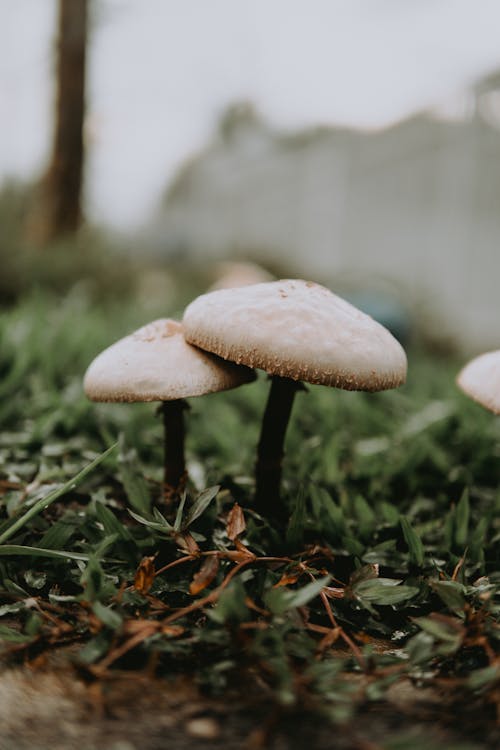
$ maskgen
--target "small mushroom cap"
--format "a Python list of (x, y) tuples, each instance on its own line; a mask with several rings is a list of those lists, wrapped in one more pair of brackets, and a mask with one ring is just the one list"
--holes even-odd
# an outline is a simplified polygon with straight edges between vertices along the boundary
[(220, 289), (234, 288), (271, 281), (273, 280), (273, 276), (263, 268), (255, 263), (244, 261), (227, 261), (217, 264), (216, 268), (217, 278), (208, 291), (212, 291)]
[(457, 384), (464, 393), (487, 409), (496, 414), (500, 414), (500, 349), (480, 355), (469, 362), (460, 372), (457, 377)]
[(315, 283), (301, 280), (282, 280), (233, 289), (224, 289), (205, 294), (193, 301), (185, 311), (183, 322), (186, 339), (197, 346), (234, 362), (260, 368), (273, 375), (352, 390), (378, 391), (398, 386), (405, 382), (407, 367), (406, 355), (398, 341), (379, 323), (327, 289)]
[(187, 343), (184, 338), (182, 324), (171, 319), (159, 319), (141, 328), (112, 345), (96, 357), (87, 370), (84, 379), (84, 389), (87, 396), (93, 401), (126, 402), (165, 401), (197, 396), (233, 388), (255, 380), (255, 374), (251, 369), (226, 362)]

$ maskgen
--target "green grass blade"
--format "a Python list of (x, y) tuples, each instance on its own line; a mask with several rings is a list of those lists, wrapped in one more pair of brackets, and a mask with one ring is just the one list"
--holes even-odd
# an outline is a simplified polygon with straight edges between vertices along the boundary
[(424, 562), (424, 548), (420, 537), (410, 524), (409, 520), (405, 516), (401, 516), (400, 522), (406, 544), (407, 544), (411, 562), (422, 568)]
[(35, 516), (47, 508), (55, 501), (78, 486), (92, 470), (105, 460), (116, 447), (116, 443), (109, 448), (97, 457), (73, 478), (56, 490), (40, 500), (0, 535), (0, 545), (10, 538)]
[(77, 553), (64, 550), (55, 550), (19, 545), (2, 545), (0, 548), (0, 556), (27, 556), (51, 558), (73, 559), (74, 560), (88, 561), (90, 555), (81, 553)]
[(468, 536), (470, 516), (470, 509), (468, 489), (466, 487), (456, 507), (455, 514), (455, 543), (458, 548), (462, 548), (466, 546)]
[(119, 475), (129, 502), (131, 506), (135, 511), (144, 516), (150, 515), (152, 507), (152, 500), (150, 491), (142, 473), (139, 470), (137, 465), (138, 461), (136, 452), (132, 449), (126, 451), (123, 435), (119, 439), (120, 450), (119, 457)]
[(220, 485), (215, 485), (208, 488), (200, 493), (189, 510), (182, 526), (183, 530), (187, 529), (197, 518), (201, 516), (218, 493), (220, 489)]

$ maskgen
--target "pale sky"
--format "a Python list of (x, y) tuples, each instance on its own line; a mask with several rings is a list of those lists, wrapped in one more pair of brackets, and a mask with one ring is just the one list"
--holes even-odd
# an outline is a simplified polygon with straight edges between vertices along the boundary
[[(88, 101), (88, 131), (90, 135), (86, 189), (87, 212), (92, 219), (126, 230), (146, 221), (165, 185), (185, 158), (208, 141), (222, 108), (236, 100), (253, 100), (263, 116), (276, 126), (292, 129), (319, 124), (340, 124), (360, 128), (381, 127), (454, 96), (482, 76), (500, 66), (500, 0), (95, 0), (89, 60)], [(48, 154), (51, 130), (52, 78), (56, 0), (0, 0), (0, 181), (10, 174), (27, 179), (42, 169)]]

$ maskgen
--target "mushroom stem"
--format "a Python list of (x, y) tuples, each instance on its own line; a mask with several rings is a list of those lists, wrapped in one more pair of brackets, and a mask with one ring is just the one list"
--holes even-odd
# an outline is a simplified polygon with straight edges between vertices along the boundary
[(276, 508), (279, 501), (285, 435), (296, 391), (304, 389), (302, 382), (273, 375), (268, 399), (263, 419), (260, 437), (257, 450), (255, 509), (263, 515), (269, 515), (270, 508)]
[(167, 506), (171, 505), (184, 487), (187, 475), (185, 466), (184, 439), (185, 434), (183, 412), (188, 407), (186, 402), (182, 399), (163, 401), (160, 408), (163, 416), (164, 434), (164, 500)]

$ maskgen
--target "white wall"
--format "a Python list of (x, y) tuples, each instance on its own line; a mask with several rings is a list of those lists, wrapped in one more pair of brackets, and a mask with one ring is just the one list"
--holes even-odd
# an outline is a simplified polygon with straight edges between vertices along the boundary
[(435, 315), (441, 330), (458, 336), (467, 348), (477, 350), (500, 345), (500, 132), (478, 118), (452, 125), (420, 116), (385, 131), (370, 134), (341, 130), (324, 130), (291, 136), (277, 136), (247, 114), (239, 114), (229, 137), (217, 139), (178, 176), (156, 220), (153, 232), (166, 251), (178, 248), (205, 257), (222, 257), (250, 251), (286, 263), (296, 272), (311, 278), (321, 278), (333, 286), (357, 275), (367, 283), (380, 278), (394, 283), (406, 300), (423, 314)]

